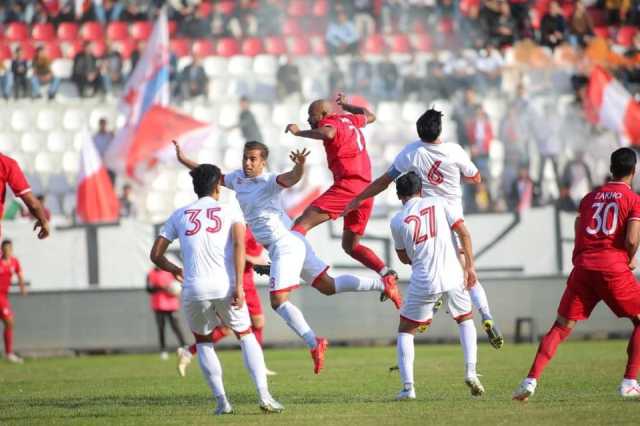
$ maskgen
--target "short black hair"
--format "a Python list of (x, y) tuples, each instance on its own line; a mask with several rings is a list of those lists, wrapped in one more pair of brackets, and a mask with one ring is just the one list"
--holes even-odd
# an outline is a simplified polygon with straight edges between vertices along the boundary
[(422, 183), (419, 176), (415, 172), (411, 171), (396, 179), (396, 192), (399, 197), (410, 197), (421, 193)]
[(8, 239), (4, 239), (1, 244), (1, 248), (2, 246), (3, 248), (7, 245), (12, 245), (12, 240)]
[(201, 164), (189, 172), (192, 178), (194, 192), (201, 198), (210, 195), (219, 184), (222, 175), (221, 171), (217, 166), (210, 164)]
[(630, 148), (619, 148), (611, 154), (610, 161), (610, 171), (614, 179), (619, 179), (628, 176), (634, 172), (636, 167), (637, 159), (635, 151)]
[(256, 141), (249, 141), (245, 143), (244, 147), (244, 151), (257, 150), (259, 150), (264, 160), (267, 160), (269, 156), (269, 148), (264, 144), (260, 142)]
[(441, 133), (442, 129), (442, 112), (436, 110), (432, 108), (424, 113), (417, 121), (416, 124), (417, 132), (421, 140), (427, 142), (433, 142), (437, 140)]

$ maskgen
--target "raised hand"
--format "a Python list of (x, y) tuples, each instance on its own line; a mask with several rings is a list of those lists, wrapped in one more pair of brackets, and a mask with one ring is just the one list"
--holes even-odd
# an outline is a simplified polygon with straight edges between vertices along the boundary
[(290, 152), (289, 157), (293, 163), (297, 166), (304, 166), (307, 156), (311, 153), (305, 147), (302, 151), (298, 150), (292, 151)]
[(285, 131), (285, 135), (287, 133), (292, 133), (290, 134), (297, 135), (300, 131), (300, 130), (297, 124), (288, 124), (286, 127)]

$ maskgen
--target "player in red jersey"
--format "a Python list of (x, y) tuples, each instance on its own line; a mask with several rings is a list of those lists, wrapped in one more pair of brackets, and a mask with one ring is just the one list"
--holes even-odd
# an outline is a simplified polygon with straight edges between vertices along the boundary
[(637, 381), (637, 376), (640, 369), (640, 286), (632, 272), (635, 267), (635, 256), (640, 243), (640, 197), (629, 187), (635, 175), (636, 153), (628, 148), (621, 148), (612, 153), (610, 169), (613, 180), (586, 195), (580, 203), (579, 214), (575, 222), (575, 243), (573, 255), (573, 268), (559, 306), (556, 322), (541, 341), (535, 359), (527, 377), (513, 395), (516, 400), (525, 401), (534, 394), (538, 380), (547, 364), (553, 357), (559, 344), (567, 338), (578, 321), (587, 319), (599, 301), (603, 300), (617, 316), (631, 319), (634, 327), (627, 349), (628, 360), (623, 380), (619, 389), (623, 398), (640, 398), (640, 387)]
[(23, 363), (22, 359), (13, 352), (13, 334), (14, 318), (8, 296), (11, 280), (14, 274), (18, 277), (18, 281), (20, 292), (23, 296), (27, 294), (22, 271), (20, 263), (17, 258), (13, 256), (13, 248), (11, 240), (3, 240), (1, 246), (2, 257), (0, 259), (0, 319), (4, 325), (4, 342), (6, 357), (8, 361), (15, 363)]
[[(328, 165), (333, 175), (334, 183), (328, 190), (312, 203), (296, 221), (292, 229), (303, 235), (316, 226), (329, 220), (337, 219), (352, 199), (371, 183), (371, 163), (367, 152), (365, 139), (360, 129), (376, 120), (376, 116), (366, 108), (348, 104), (345, 97), (341, 92), (335, 102), (350, 114), (336, 114), (331, 112), (332, 106), (328, 100), (317, 100), (311, 103), (308, 110), (310, 130), (302, 130), (295, 124), (288, 124), (285, 131), (299, 137), (322, 140), (326, 152)], [(359, 243), (373, 210), (373, 199), (369, 199), (345, 216), (342, 241), (342, 248), (354, 259), (383, 276), (385, 290), (381, 295), (381, 300), (391, 299), (398, 309), (401, 304), (401, 296), (396, 285), (397, 274), (386, 266), (384, 262), (369, 248)]]

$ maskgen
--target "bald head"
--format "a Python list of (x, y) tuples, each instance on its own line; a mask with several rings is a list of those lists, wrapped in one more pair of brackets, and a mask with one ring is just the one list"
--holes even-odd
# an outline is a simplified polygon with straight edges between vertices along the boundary
[(332, 103), (325, 99), (320, 99), (312, 102), (308, 109), (308, 116), (309, 114), (308, 122), (312, 128), (317, 128), (319, 122), (326, 116), (331, 113), (332, 109)]

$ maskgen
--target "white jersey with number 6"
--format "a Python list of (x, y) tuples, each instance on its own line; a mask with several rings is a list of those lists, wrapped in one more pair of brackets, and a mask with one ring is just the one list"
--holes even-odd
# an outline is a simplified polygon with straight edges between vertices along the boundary
[(179, 239), (181, 252), (184, 264), (183, 270), (184, 278), (182, 298), (186, 300), (207, 300), (224, 298), (235, 285), (235, 276), (231, 228), (233, 224), (240, 223), (244, 224), (244, 219), (242, 213), (234, 203), (224, 203), (217, 201), (211, 197), (204, 197), (192, 203), (175, 211), (170, 217), (161, 230), (160, 236), (170, 241)]
[(391, 219), (391, 230), (396, 250), (405, 250), (411, 262), (412, 272), (410, 280), (410, 287), (426, 294), (443, 293), (463, 286), (464, 277), (451, 236), (451, 231), (462, 219), (461, 215), (444, 200), (438, 197), (432, 197), (420, 198), (416, 197), (407, 201), (401, 210)]

